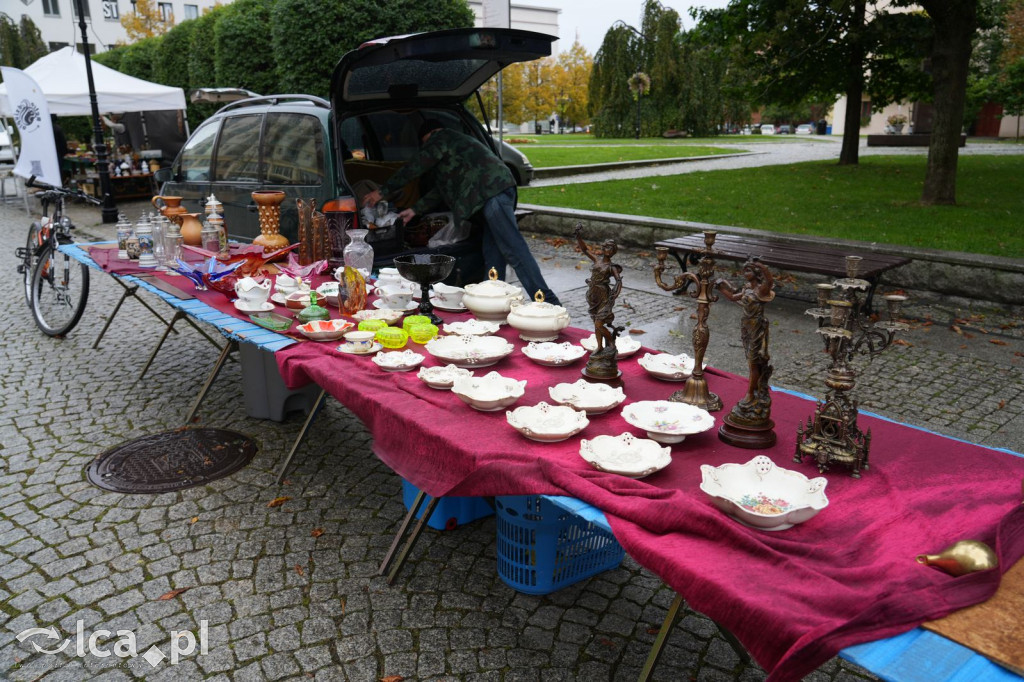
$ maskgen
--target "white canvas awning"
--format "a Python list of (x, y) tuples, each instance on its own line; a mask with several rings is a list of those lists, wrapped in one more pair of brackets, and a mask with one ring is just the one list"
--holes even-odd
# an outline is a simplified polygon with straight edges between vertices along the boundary
[[(65, 47), (41, 58), (23, 70), (37, 82), (46, 97), (50, 113), (56, 115), (92, 115), (85, 61), (85, 57), (72, 47)], [(181, 88), (165, 86), (129, 76), (92, 61), (92, 70), (100, 113), (112, 113), (169, 110), (184, 110), (186, 106), (185, 94)], [(11, 116), (13, 112), (7, 97), (6, 86), (0, 82), (0, 116)]]

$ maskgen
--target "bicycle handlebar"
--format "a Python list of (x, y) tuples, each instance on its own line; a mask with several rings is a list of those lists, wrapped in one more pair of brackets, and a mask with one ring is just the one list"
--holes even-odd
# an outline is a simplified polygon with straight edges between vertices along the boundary
[(48, 193), (54, 193), (54, 199), (58, 196), (65, 196), (83, 200), (94, 205), (101, 205), (103, 202), (99, 199), (89, 195), (81, 190), (71, 190), (56, 186), (40, 181), (33, 175), (26, 180), (26, 187), (33, 187), (41, 189)]

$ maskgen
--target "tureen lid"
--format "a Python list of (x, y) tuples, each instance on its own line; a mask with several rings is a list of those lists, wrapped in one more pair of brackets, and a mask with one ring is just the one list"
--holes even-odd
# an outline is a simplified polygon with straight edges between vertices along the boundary
[(521, 289), (516, 286), (498, 279), (498, 274), (495, 268), (491, 268), (488, 274), (489, 279), (483, 282), (471, 284), (467, 284), (464, 288), (467, 293), (481, 296), (504, 297), (518, 295), (521, 293)]
[(528, 303), (512, 302), (512, 311), (517, 315), (534, 318), (547, 318), (560, 317), (568, 311), (562, 306), (545, 302), (543, 293), (539, 289), (534, 296), (534, 300)]

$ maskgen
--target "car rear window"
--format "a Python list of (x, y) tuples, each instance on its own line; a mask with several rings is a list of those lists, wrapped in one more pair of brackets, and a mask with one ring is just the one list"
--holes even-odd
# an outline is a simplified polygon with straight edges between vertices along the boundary
[(322, 127), (318, 118), (314, 116), (292, 113), (270, 113), (267, 117), (267, 125), (264, 142), (265, 183), (277, 185), (320, 185), (324, 177), (324, 147)]
[(346, 98), (351, 101), (390, 93), (394, 97), (408, 98), (439, 92), (455, 92), (468, 81), (475, 72), (489, 66), (489, 60), (454, 59), (442, 62), (407, 59), (384, 65), (375, 65), (371, 68), (354, 69), (346, 85)]

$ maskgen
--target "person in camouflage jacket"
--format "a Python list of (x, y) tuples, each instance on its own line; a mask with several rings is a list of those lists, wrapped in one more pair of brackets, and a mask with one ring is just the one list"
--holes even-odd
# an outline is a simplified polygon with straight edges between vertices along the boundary
[(506, 264), (512, 266), (528, 297), (532, 298), (536, 291), (541, 291), (546, 301), (558, 305), (558, 297), (546, 284), (540, 269), (518, 227), (514, 212), (516, 197), (515, 181), (511, 173), (498, 156), (481, 142), (465, 134), (446, 128), (439, 121), (428, 119), (419, 127), (419, 135), (423, 143), (419, 153), (397, 171), (379, 189), (366, 194), (363, 202), (373, 207), (380, 199), (394, 197), (411, 181), (432, 171), (433, 188), (408, 208), (400, 212), (401, 219), (407, 224), (416, 216), (446, 206), (453, 214), (455, 225), (481, 212), (486, 224), (483, 237), (483, 253), (486, 266), (495, 268), (504, 280)]

